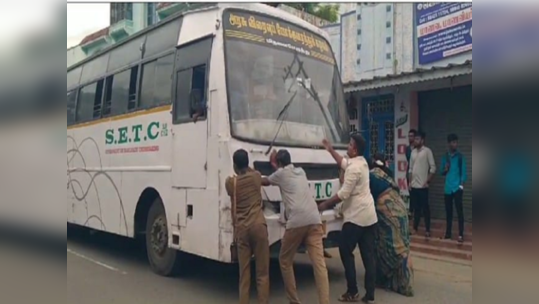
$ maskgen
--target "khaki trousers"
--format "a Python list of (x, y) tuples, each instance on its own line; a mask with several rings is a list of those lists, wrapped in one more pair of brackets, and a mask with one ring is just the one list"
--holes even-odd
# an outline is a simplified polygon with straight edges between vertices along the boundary
[(322, 225), (312, 225), (310, 226), (292, 229), (286, 231), (282, 241), (282, 245), (280, 255), (280, 265), (287, 296), (290, 304), (302, 304), (298, 296), (294, 271), (293, 267), (295, 254), (302, 243), (305, 245), (314, 268), (314, 273), (318, 294), (320, 304), (329, 304), (329, 282), (328, 273), (324, 256), (323, 240), (324, 234)]
[(268, 304), (270, 288), (269, 272), (270, 256), (268, 235), (267, 226), (264, 224), (259, 224), (243, 231), (238, 231), (238, 254), (240, 277), (239, 287), (240, 299), (240, 304), (249, 304), (250, 300), (251, 268), (251, 259), (254, 253), (256, 267), (256, 275), (258, 298), (258, 304)]

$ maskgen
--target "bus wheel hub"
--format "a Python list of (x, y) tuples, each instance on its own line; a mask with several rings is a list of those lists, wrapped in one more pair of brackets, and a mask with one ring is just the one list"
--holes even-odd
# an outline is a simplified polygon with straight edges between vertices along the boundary
[(156, 219), (152, 227), (151, 236), (151, 243), (153, 251), (159, 254), (159, 255), (163, 255), (167, 247), (168, 237), (168, 233), (166, 225), (166, 222), (164, 218), (160, 217), (160, 218)]

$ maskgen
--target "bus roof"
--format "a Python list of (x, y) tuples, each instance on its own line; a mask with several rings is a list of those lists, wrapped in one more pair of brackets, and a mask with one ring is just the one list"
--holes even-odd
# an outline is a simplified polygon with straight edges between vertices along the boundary
[(138, 38), (145, 35), (150, 32), (186, 15), (193, 14), (198, 12), (218, 9), (235, 8), (266, 14), (293, 23), (295, 23), (304, 28), (321, 36), (328, 41), (328, 36), (326, 32), (302, 19), (284, 11), (261, 3), (205, 3), (205, 5), (186, 10), (171, 16), (130, 36), (126, 39), (107, 47), (100, 51), (71, 66), (67, 68), (67, 72), (69, 72), (80, 67), (98, 57)]

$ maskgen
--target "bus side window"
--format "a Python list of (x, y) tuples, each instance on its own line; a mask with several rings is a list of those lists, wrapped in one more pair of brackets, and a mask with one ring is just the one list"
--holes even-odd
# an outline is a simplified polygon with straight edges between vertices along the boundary
[[(103, 80), (100, 81), (81, 88), (78, 95), (79, 100), (77, 105), (76, 118), (76, 122), (87, 122), (92, 120), (97, 114), (101, 115), (101, 104), (103, 84)], [(98, 91), (98, 83), (101, 83), (101, 89), (102, 90)]]
[(190, 68), (177, 72), (175, 119), (178, 122), (191, 122), (194, 117), (198, 120), (206, 119), (206, 64)]
[(67, 125), (71, 125), (75, 123), (76, 103), (76, 98), (77, 96), (76, 91), (72, 91), (67, 93)]
[(169, 104), (171, 103), (172, 81), (172, 75), (174, 63), (174, 55), (172, 54), (158, 59), (154, 61), (144, 64), (142, 68), (141, 91), (139, 107), (145, 109)]
[(191, 114), (191, 91), (192, 69), (185, 69), (187, 70), (178, 71), (176, 77), (176, 98), (175, 96), (176, 104), (174, 110), (174, 121), (179, 123), (186, 122), (190, 122)]
[(136, 66), (130, 69), (108, 77), (106, 81), (105, 99), (103, 111), (103, 116), (124, 114), (130, 110), (134, 110), (136, 107), (136, 93), (138, 66)]
[(192, 118), (196, 115), (198, 120), (206, 118), (207, 111), (206, 102), (206, 66), (205, 64), (193, 68), (192, 74), (191, 87), (191, 106), (190, 104), (191, 118)]
[(207, 75), (208, 63), (210, 59), (213, 39), (207, 38), (188, 45), (180, 47), (176, 55), (176, 83), (174, 111), (174, 123), (187, 123), (200, 120), (206, 118), (207, 88)]

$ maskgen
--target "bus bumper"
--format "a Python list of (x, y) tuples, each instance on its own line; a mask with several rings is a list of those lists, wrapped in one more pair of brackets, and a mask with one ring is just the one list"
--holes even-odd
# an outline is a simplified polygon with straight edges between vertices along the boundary
[[(332, 210), (326, 211), (321, 216), (325, 232), (324, 236), (323, 243), (325, 249), (336, 248), (338, 247), (340, 234), (343, 224), (342, 219), (336, 216), (336, 212)], [(266, 220), (268, 227), (268, 231), (271, 255), (272, 258), (278, 258), (280, 251), (282, 239), (286, 230), (284, 221), (281, 218), (279, 214), (269, 215), (271, 216), (266, 215)], [(303, 243), (298, 250), (298, 253), (305, 253), (306, 249)]]

